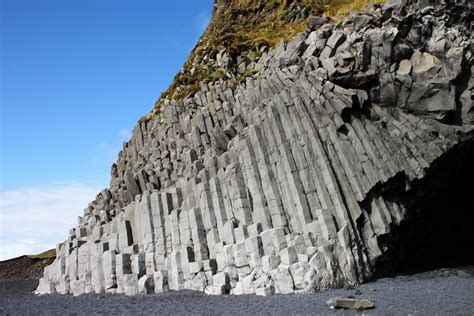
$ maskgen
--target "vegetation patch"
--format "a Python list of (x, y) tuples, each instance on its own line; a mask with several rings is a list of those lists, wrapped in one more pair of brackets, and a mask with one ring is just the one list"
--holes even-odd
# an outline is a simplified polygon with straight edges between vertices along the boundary
[(55, 258), (56, 256), (56, 249), (53, 248), (53, 249), (48, 250), (36, 255), (30, 255), (27, 257), (34, 259), (42, 259)]
[(352, 14), (362, 11), (367, 5), (372, 4), (382, 4), (386, 2), (385, 0), (325, 0), (325, 3), (323, 5), (324, 15), (332, 17), (335, 21), (341, 21), (348, 17)]

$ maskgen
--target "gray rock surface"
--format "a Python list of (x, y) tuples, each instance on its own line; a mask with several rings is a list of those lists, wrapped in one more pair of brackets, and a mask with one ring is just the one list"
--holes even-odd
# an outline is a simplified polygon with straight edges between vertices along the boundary
[[(196, 94), (183, 100), (167, 101), (160, 114), (149, 121), (140, 121), (113, 166), (110, 188), (101, 191), (85, 210), (76, 227), (71, 229), (67, 240), (57, 246), (57, 260), (46, 269), (36, 293), (123, 293), (127, 295), (173, 290), (196, 289), (209, 294), (252, 293), (265, 296), (274, 293), (308, 292), (363, 283), (374, 276), (376, 263), (390, 249), (382, 242), (406, 217), (409, 210), (400, 196), (409, 191), (413, 183), (425, 177), (434, 163), (454, 148), (473, 141), (474, 122), (472, 96), (474, 84), (468, 3), (457, 5), (449, 1), (446, 5), (405, 12), (391, 6), (377, 7), (355, 16), (347, 23), (321, 25), (321, 21), (313, 19), (311, 26), (314, 30), (302, 34), (289, 43), (281, 43), (254, 62), (257, 72), (239, 84), (233, 79), (204, 84)], [(216, 62), (224, 66), (230, 63), (229, 55), (222, 51)]]

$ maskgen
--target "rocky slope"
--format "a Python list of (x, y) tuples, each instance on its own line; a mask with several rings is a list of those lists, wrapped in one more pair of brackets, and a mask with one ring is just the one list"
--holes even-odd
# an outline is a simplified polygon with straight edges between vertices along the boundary
[(25, 255), (19, 257), (10, 259), (8, 260), (0, 261), (0, 282), (8, 281), (29, 280), (36, 280), (42, 277), (43, 273), (43, 270), (55, 260), (55, 255), (45, 255), (29, 256)]
[[(199, 86), (190, 90), (188, 81), (176, 84), (177, 88), (163, 96), (154, 112), (139, 122), (113, 166), (110, 188), (101, 191), (85, 210), (76, 227), (70, 230), (69, 239), (57, 246), (58, 259), (44, 271), (37, 293), (80, 293), (99, 292), (135, 294), (141, 292), (193, 289), (211, 294), (234, 293), (255, 293), (260, 294), (306, 292), (361, 283), (381, 273), (396, 271), (409, 261), (423, 261), (416, 253), (432, 254), (441, 251), (428, 242), (439, 243), (441, 249), (455, 245), (462, 258), (473, 259), (466, 250), (472, 250), (473, 203), (461, 180), (471, 180), (474, 173), (470, 162), (474, 156), (474, 127), (472, 53), (472, 8), (469, 2), (449, 1), (431, 7), (422, 1), (414, 5), (399, 4), (374, 6), (340, 23), (302, 13), (305, 6), (296, 7), (288, 23), (305, 20), (308, 28), (289, 42), (282, 41), (272, 48), (270, 44), (231, 53), (225, 49), (206, 59), (212, 68), (222, 68), (230, 75), (214, 80), (198, 81)], [(432, 228), (449, 229), (444, 236), (457, 235), (455, 241), (444, 237)], [(243, 1), (227, 1), (228, 7), (238, 9)], [(198, 57), (195, 67), (184, 67), (182, 73), (203, 66)], [(217, 1), (214, 17), (218, 16), (221, 1)], [(257, 51), (255, 58), (247, 57)]]

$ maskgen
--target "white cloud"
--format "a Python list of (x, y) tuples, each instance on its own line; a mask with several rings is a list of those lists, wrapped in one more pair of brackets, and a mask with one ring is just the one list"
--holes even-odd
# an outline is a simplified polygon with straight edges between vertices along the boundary
[(64, 241), (67, 237), (69, 229), (77, 225), (77, 217), (83, 215), (83, 210), (99, 191), (99, 188), (76, 182), (56, 182), (46, 186), (17, 188), (0, 192), (0, 261), (25, 254), (36, 254), (54, 247), (58, 243)]
[(200, 11), (194, 18), (194, 24), (196, 29), (199, 33), (200, 36), (203, 32), (204, 32), (207, 27), (209, 23), (211, 18), (211, 14), (207, 11)]

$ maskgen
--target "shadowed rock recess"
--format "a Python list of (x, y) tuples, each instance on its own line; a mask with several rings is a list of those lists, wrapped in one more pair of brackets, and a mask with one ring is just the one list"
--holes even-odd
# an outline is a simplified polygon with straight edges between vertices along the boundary
[(118, 293), (133, 294), (185, 289), (204, 291), (209, 294), (278, 293), (309, 292), (361, 283), (377, 276), (434, 266), (473, 263), (474, 204), (468, 183), (474, 178), (474, 141), (472, 5), (467, 1), (449, 1), (431, 6), (424, 0), (415, 5), (397, 4), (370, 7), (338, 24), (326, 18), (310, 17), (307, 30), (287, 43), (282, 42), (270, 48), (262, 47), (252, 62), (221, 51), (211, 62), (231, 65), (237, 71), (252, 70), (243, 81), (230, 75), (213, 82), (201, 82), (199, 90), (184, 97), (165, 99), (159, 113), (139, 122), (112, 168), (111, 188), (101, 191), (85, 210), (66, 241), (57, 246), (57, 259), (45, 270), (36, 293)]

